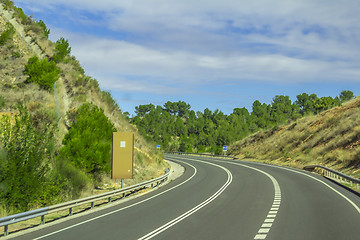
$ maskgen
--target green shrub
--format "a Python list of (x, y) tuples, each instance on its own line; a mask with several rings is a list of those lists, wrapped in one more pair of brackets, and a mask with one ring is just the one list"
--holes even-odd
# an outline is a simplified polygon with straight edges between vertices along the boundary
[(13, 7), (14, 13), (14, 17), (18, 18), (21, 24), (27, 25), (28, 24), (31, 22), (31, 19), (24, 13), (22, 9), (15, 6)]
[(27, 82), (33, 82), (37, 83), (43, 88), (47, 90), (48, 90), (52, 89), (54, 84), (58, 79), (60, 75), (60, 68), (57, 67), (55, 62), (54, 61), (50, 61), (50, 62), (45, 58), (40, 61), (36, 56), (34, 56), (28, 60), (28, 64), (25, 67), (25, 73), (29, 76), (27, 80)]
[(45, 23), (41, 20), (37, 22), (37, 26), (38, 25), (42, 28), (44, 36), (45, 36), (47, 39), (50, 33), (50, 29), (48, 29)]
[(17, 51), (13, 51), (15, 52), (12, 52), (12, 57), (15, 58), (20, 58), (21, 57), (21, 53)]
[(47, 126), (43, 129), (35, 129), (31, 123), (31, 115), (23, 105), (18, 105), (19, 113), (13, 121), (5, 115), (0, 123), (0, 137), (1, 143), (0, 147), (2, 154), (0, 154), (0, 201), (7, 206), (16, 208), (20, 211), (26, 211), (39, 201), (39, 196), (43, 190), (47, 185), (46, 175), (49, 169), (48, 166), (49, 161), (52, 157), (53, 153), (51, 145), (53, 145), (53, 130), (51, 126)]
[(2, 46), (10, 39), (11, 39), (15, 32), (15, 29), (12, 24), (8, 22), (6, 25), (5, 31), (2, 32), (0, 36), (0, 46)]
[(343, 90), (340, 94), (339, 99), (340, 97), (341, 102), (345, 102), (350, 100), (354, 98), (354, 93), (352, 91), (348, 90)]
[(65, 159), (58, 157), (56, 160), (53, 178), (53, 182), (58, 182), (62, 184), (61, 187), (64, 191), (62, 192), (67, 194), (63, 198), (69, 196), (73, 199), (79, 198), (82, 192), (88, 187), (91, 180), (86, 174), (79, 169), (75, 167), (72, 163)]
[(63, 142), (64, 146), (60, 150), (59, 159), (69, 161), (77, 167), (87, 173), (92, 174), (95, 179), (101, 172), (110, 172), (110, 166), (112, 137), (112, 133), (116, 130), (110, 120), (105, 115), (102, 109), (90, 103), (86, 103), (77, 110), (74, 123), (64, 138)]
[(69, 47), (69, 45), (68, 40), (65, 40), (62, 36), (60, 39), (56, 41), (55, 46), (55, 51), (53, 59), (56, 63), (58, 63), (64, 60), (65, 57), (70, 55), (71, 51), (71, 47)]
[(2, 1), (3, 3), (3, 8), (6, 10), (11, 10), (9, 9), (13, 8), (14, 4), (13, 1), (7, 0)]

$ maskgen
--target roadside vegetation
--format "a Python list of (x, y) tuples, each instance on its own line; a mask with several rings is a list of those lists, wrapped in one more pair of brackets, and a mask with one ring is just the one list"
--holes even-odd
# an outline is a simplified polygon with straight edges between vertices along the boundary
[(0, 46), (2, 46), (8, 41), (11, 39), (15, 32), (15, 30), (12, 24), (11, 23), (7, 23), (6, 26), (5, 30), (1, 33), (0, 38)]
[(28, 60), (28, 64), (26, 65), (25, 66), (25, 73), (29, 76), (27, 80), (28, 83), (33, 82), (37, 83), (39, 86), (46, 90), (52, 90), (55, 82), (59, 79), (60, 73), (60, 68), (57, 67), (55, 61), (51, 60), (52, 61), (49, 61), (45, 58), (40, 61), (36, 55)]
[(17, 209), (23, 211), (34, 205), (41, 205), (45, 199), (50, 202), (58, 197), (59, 188), (55, 184), (54, 180), (49, 172), (49, 163), (54, 156), (53, 133), (53, 128), (51, 124), (45, 124), (40, 127), (33, 123), (34, 119), (31, 117), (27, 109), (23, 105), (19, 105), (19, 114), (11, 117), (5, 115), (0, 123), (0, 138), (1, 142), (0, 151), (0, 202), (10, 209)]
[(227, 115), (218, 110), (213, 111), (206, 109), (202, 112), (194, 112), (189, 104), (182, 101), (165, 103), (163, 107), (151, 104), (136, 106), (136, 116), (131, 119), (131, 122), (135, 124), (143, 135), (147, 137), (161, 146), (162, 150), (167, 151), (194, 152), (211, 152), (217, 154), (222, 154), (222, 146), (231, 144), (246, 137), (251, 134), (268, 129), (277, 129), (281, 126), (296, 120), (305, 116), (316, 115), (328, 109), (339, 106), (350, 99), (355, 98), (353, 92), (344, 89), (340, 94), (334, 98), (330, 97), (319, 97), (315, 94), (311, 94), (303, 93), (298, 95), (296, 101), (292, 102), (289, 96), (278, 95), (274, 97), (271, 104), (265, 104), (257, 100), (253, 102), (251, 114), (246, 108), (235, 108), (231, 114)]
[(358, 178), (360, 178), (360, 98), (358, 97), (337, 107), (320, 113), (320, 114), (303, 117), (289, 124), (276, 127), (266, 130), (259, 131), (244, 139), (233, 144), (227, 152), (242, 159), (254, 159), (270, 163), (301, 168), (306, 165), (315, 164), (319, 164), (327, 166)]
[[(110, 190), (120, 187), (119, 180), (110, 180), (111, 152), (111, 139), (113, 131), (135, 132), (135, 146), (134, 179), (125, 179), (126, 186), (160, 176), (168, 166), (163, 160), (161, 152), (157, 151), (154, 144), (145, 140), (129, 122), (109, 92), (101, 90), (96, 79), (86, 75), (78, 60), (72, 55), (69, 42), (62, 37), (54, 43), (48, 40), (49, 30), (43, 21), (37, 21), (25, 14), (21, 8), (17, 8), (12, 1), (0, 0), (4, 13), (0, 15), (0, 210), (0, 217), (95, 194), (99, 191)], [(9, 18), (16, 21), (10, 25)]]

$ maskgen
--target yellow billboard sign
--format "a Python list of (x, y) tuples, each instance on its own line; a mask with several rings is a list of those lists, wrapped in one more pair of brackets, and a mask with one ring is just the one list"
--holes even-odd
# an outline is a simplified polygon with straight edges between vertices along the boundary
[(113, 135), (112, 159), (112, 179), (133, 179), (133, 170), (134, 148), (134, 133), (128, 132), (114, 132)]

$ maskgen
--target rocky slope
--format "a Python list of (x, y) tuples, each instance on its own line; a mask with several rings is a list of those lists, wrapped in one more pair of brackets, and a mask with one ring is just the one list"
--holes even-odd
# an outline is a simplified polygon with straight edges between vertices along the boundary
[[(47, 91), (40, 88), (34, 83), (26, 83), (27, 77), (24, 73), (24, 68), (30, 57), (36, 56), (40, 59), (45, 58), (51, 59), (54, 55), (54, 48), (55, 44), (49, 40), (42, 34), (42, 30), (31, 17), (24, 17), (22, 12), (7, 1), (2, 0), (0, 3), (0, 33), (4, 33), (10, 24), (16, 30), (11, 38), (4, 44), (0, 48), (0, 103), (0, 115), (6, 115), (17, 114), (17, 104), (20, 102), (24, 103), (29, 111), (42, 122), (44, 117), (50, 118), (49, 121), (56, 121), (58, 128), (56, 135), (56, 148), (59, 149), (62, 144), (62, 140), (71, 125), (71, 117), (76, 111), (78, 107), (87, 102), (93, 103), (104, 110), (105, 114), (115, 126), (118, 131), (135, 132), (135, 174), (134, 179), (124, 181), (128, 185), (156, 177), (162, 174), (167, 165), (163, 160), (162, 156), (155, 148), (154, 144), (146, 142), (137, 132), (136, 128), (129, 124), (109, 92), (103, 91), (99, 88), (98, 81), (86, 75), (80, 64), (74, 56), (69, 57), (66, 61), (58, 64), (61, 70), (61, 75), (54, 87), (54, 91)], [(107, 184), (118, 184), (114, 181), (111, 181), (107, 178)]]

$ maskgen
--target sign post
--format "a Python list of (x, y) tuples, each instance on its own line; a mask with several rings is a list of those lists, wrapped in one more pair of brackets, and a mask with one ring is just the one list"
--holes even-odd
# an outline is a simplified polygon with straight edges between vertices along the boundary
[(227, 150), (227, 146), (223, 146), (223, 150), (224, 156)]
[(113, 135), (112, 161), (112, 168), (111, 179), (133, 179), (133, 170), (134, 148), (134, 134), (130, 132), (114, 132)]

